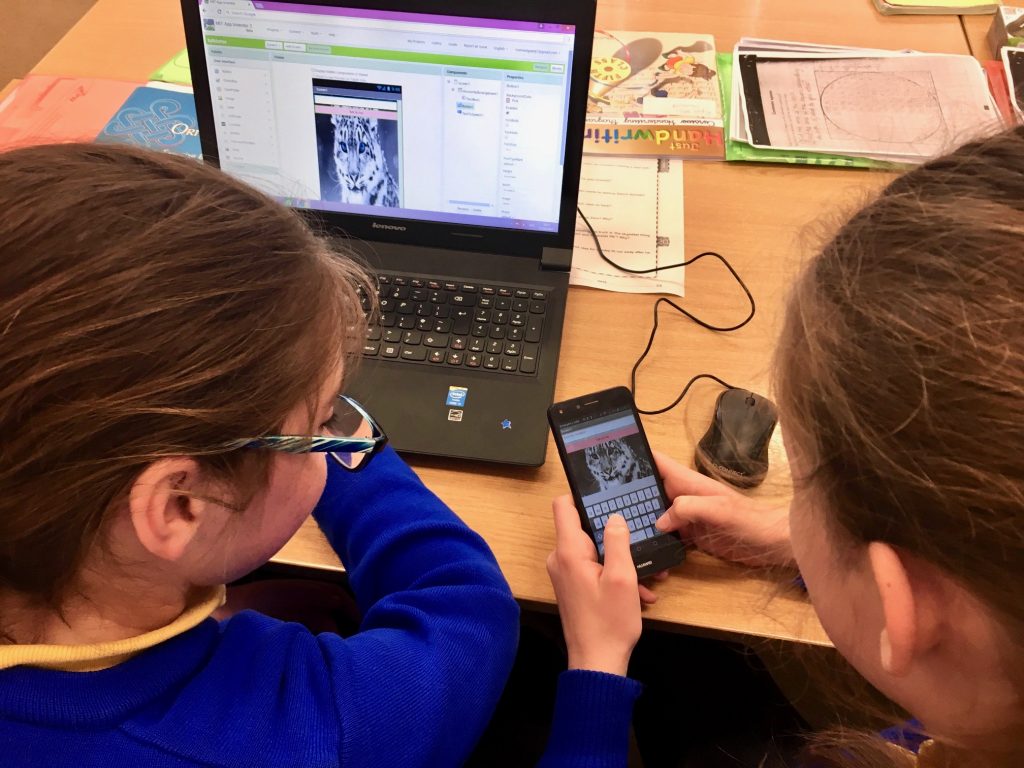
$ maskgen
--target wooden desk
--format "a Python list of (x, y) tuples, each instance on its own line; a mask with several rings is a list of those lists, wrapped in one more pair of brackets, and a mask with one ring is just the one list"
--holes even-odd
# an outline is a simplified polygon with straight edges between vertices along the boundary
[[(677, 316), (666, 316), (652, 354), (639, 379), (639, 403), (648, 408), (668, 403), (695, 372), (713, 372), (734, 384), (762, 392), (770, 392), (768, 369), (787, 285), (798, 267), (810, 223), (848, 210), (889, 179), (885, 174), (842, 170), (694, 163), (686, 165), (686, 253), (715, 249), (728, 257), (752, 288), (760, 309), (755, 321), (738, 333), (716, 336)], [(743, 34), (825, 43), (961, 52), (968, 50), (957, 17), (882, 18), (868, 0), (720, 0), (696, 10), (667, 0), (603, 0), (598, 20), (605, 29), (674, 29), (715, 34), (721, 48), (729, 48)], [(434, 460), (413, 461), (425, 481), (490, 543), (517, 597), (527, 605), (553, 608), (553, 595), (543, 563), (554, 542), (549, 502), (568, 488), (552, 444), (539, 471)], [(696, 632), (789, 639), (823, 645), (828, 642), (805, 596), (786, 586), (790, 577), (759, 574), (696, 553), (659, 588), (660, 601), (645, 613), (649, 621)], [(142, 80), (184, 45), (175, 0), (101, 0), (37, 67), (36, 72)], [(626, 382), (633, 361), (642, 349), (650, 329), (653, 298), (573, 288), (570, 295), (556, 397), (560, 399)], [(653, 445), (685, 462), (692, 461), (693, 446), (708, 424), (717, 388), (699, 384), (678, 410), (645, 421)], [(710, 321), (724, 324), (745, 315), (744, 298), (721, 266), (706, 260), (686, 272), (687, 307)], [(316, 569), (338, 570), (342, 567), (310, 521), (274, 560)], [(770, 447), (773, 469), (761, 493), (788, 497), (788, 474), (779, 435)]]
[(12, 92), (14, 91), (21, 82), (21, 79), (14, 79), (4, 86), (0, 91), (0, 104)]

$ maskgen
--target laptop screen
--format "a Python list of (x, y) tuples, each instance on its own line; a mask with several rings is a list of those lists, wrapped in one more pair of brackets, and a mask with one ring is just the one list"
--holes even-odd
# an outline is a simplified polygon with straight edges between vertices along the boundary
[(252, 0), (199, 0), (220, 166), (291, 206), (325, 211), (545, 232), (558, 232), (575, 30), (573, 25), (461, 17)]

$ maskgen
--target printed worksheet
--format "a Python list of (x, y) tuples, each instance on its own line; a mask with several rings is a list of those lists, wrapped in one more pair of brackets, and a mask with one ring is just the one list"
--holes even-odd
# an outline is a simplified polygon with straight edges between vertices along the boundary
[[(619, 265), (634, 269), (646, 269), (681, 262), (685, 259), (684, 240), (683, 165), (679, 159), (618, 157), (584, 155), (580, 184), (579, 206), (598, 234), (604, 253)], [(570, 284), (622, 292), (684, 295), (684, 269), (680, 267), (662, 270), (646, 275), (633, 275), (616, 269), (602, 260), (598, 254), (593, 238), (583, 221), (578, 216)]]
[[(774, 61), (759, 54), (756, 58), (756, 77), (760, 92), (746, 88), (745, 116), (753, 144), (772, 148), (897, 157), (930, 157), (941, 153), (977, 135), (998, 130), (1000, 118), (987, 88), (984, 73), (974, 58), (962, 56), (915, 54), (877, 58), (789, 59)], [(744, 56), (741, 65), (749, 65), (750, 59)]]

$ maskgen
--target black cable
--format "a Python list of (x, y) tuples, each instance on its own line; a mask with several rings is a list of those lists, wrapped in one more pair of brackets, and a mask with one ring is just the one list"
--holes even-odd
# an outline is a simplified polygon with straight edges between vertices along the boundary
[[(715, 326), (700, 319), (669, 299), (662, 297), (655, 302), (653, 309), (653, 325), (646, 347), (634, 364), (630, 376), (630, 392), (636, 398), (636, 378), (637, 370), (649, 353), (654, 341), (659, 323), (658, 310), (662, 303), (667, 303), (680, 313), (703, 328), (717, 332), (731, 332), (741, 329), (753, 319), (756, 313), (756, 303), (749, 289), (737, 272), (726, 259), (716, 252), (706, 251), (679, 263), (641, 270), (632, 269), (621, 266), (608, 257), (604, 252), (597, 233), (581, 209), (577, 207), (578, 213), (592, 236), (599, 256), (607, 263), (619, 270), (629, 274), (648, 274), (669, 269), (688, 266), (707, 256), (712, 256), (722, 262), (745, 293), (750, 305), (750, 311), (745, 319), (733, 326)], [(678, 397), (668, 406), (654, 410), (646, 410), (636, 407), (639, 413), (647, 415), (655, 415), (667, 412), (679, 404), (696, 381), (703, 378), (711, 379), (730, 390), (734, 387), (716, 376), (704, 373), (695, 376), (687, 383)]]
[[(692, 377), (675, 400), (669, 405), (659, 409), (651, 410), (646, 410), (637, 406), (638, 413), (646, 415), (656, 415), (664, 413), (674, 408), (684, 399), (690, 388), (698, 380), (704, 378), (711, 379), (728, 389), (736, 388), (713, 374), (702, 373)], [(635, 377), (631, 383), (631, 394), (635, 395)], [(635, 375), (636, 366), (634, 366), (634, 373)]]
[(609, 258), (604, 252), (597, 234), (593, 227), (578, 206), (577, 211), (592, 236), (599, 255), (604, 261), (619, 270), (631, 274), (648, 274), (664, 270), (687, 266), (694, 263), (707, 256), (713, 256), (722, 262), (732, 275), (745, 293), (751, 306), (750, 313), (746, 319), (736, 325), (728, 327), (718, 327), (705, 323), (677, 305), (673, 304), (676, 309), (701, 326), (713, 331), (728, 332), (737, 330), (747, 324), (754, 316), (756, 309), (755, 303), (751, 293), (744, 282), (728, 261), (717, 252), (705, 251), (691, 258), (678, 263), (640, 270), (628, 268), (618, 264)]

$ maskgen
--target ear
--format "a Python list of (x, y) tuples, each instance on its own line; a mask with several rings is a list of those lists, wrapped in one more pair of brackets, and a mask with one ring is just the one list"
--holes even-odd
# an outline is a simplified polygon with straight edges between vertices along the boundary
[(189, 458), (170, 458), (153, 462), (139, 475), (129, 492), (129, 514), (140, 543), (152, 554), (163, 559), (173, 561), (180, 559), (195, 536), (208, 505), (194, 495), (200, 491), (198, 462)]
[(869, 559), (883, 609), (884, 625), (879, 637), (879, 649), (882, 668), (891, 675), (901, 677), (908, 673), (916, 657), (933, 646), (937, 641), (939, 618), (930, 586), (926, 583), (928, 576), (915, 566), (914, 562), (890, 545), (879, 542), (871, 542), (868, 547)]

